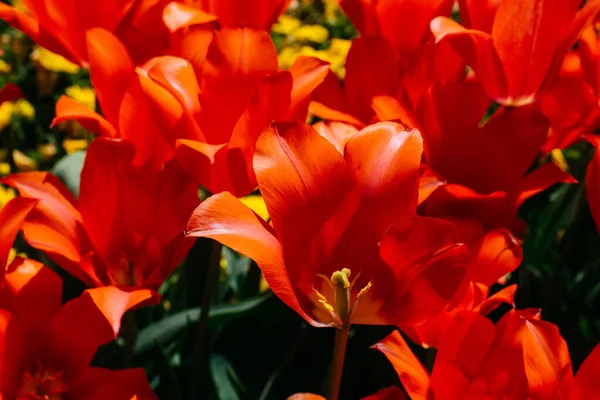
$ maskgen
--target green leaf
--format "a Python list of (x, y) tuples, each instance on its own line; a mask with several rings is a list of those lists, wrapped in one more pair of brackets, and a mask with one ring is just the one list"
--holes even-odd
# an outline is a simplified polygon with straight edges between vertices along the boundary
[[(190, 324), (198, 322), (201, 308), (197, 307), (176, 313), (142, 329), (139, 333), (134, 351), (134, 355), (138, 356), (152, 349), (157, 343), (163, 345), (167, 344)], [(265, 295), (233, 304), (221, 305), (216, 305), (211, 308), (209, 319), (209, 327), (218, 324), (224, 324), (237, 317), (247, 313), (258, 307), (267, 301), (271, 297), (270, 293)]]
[(57, 177), (63, 181), (69, 190), (73, 193), (75, 197), (78, 197), (80, 184), (80, 176), (84, 161), (86, 152), (84, 151), (77, 151), (64, 157), (56, 163), (52, 171)]
[(242, 387), (241, 383), (231, 364), (229, 362), (225, 357), (219, 354), (212, 354), (210, 358), (210, 372), (217, 391), (217, 398), (221, 400), (236, 400), (240, 398), (238, 393)]

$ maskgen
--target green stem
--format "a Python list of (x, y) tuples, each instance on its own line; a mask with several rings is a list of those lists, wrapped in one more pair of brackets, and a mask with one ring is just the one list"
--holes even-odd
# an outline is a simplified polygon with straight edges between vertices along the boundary
[(328, 387), (327, 400), (338, 400), (340, 385), (348, 338), (349, 332), (349, 328), (340, 329), (336, 329), (334, 348), (329, 378)]
[(201, 379), (206, 350), (206, 344), (207, 328), (212, 300), (214, 290), (218, 283), (222, 245), (221, 243), (214, 241), (213, 246), (208, 267), (206, 273), (203, 295), (195, 343), (194, 358), (190, 379), (189, 399), (196, 400), (199, 398), (199, 383)]
[(134, 310), (129, 310), (131, 311), (126, 312), (122, 320), (121, 335), (124, 341), (124, 354), (123, 363), (125, 368), (129, 368), (133, 366), (134, 352), (135, 343), (137, 339), (137, 336)]

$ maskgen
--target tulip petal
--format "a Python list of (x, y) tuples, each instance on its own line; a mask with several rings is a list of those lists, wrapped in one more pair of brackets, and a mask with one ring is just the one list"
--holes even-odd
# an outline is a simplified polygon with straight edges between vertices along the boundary
[(87, 47), (90, 70), (90, 77), (103, 113), (105, 117), (114, 126), (118, 125), (120, 109), (124, 94), (135, 75), (134, 65), (125, 46), (110, 32), (100, 28), (95, 28), (86, 31)]
[(93, 133), (103, 136), (110, 137), (116, 137), (116, 131), (112, 124), (101, 116), (84, 105), (69, 97), (65, 96), (61, 96), (56, 104), (55, 117), (52, 121), (51, 128), (63, 122), (71, 120), (75, 120), (80, 123), (82, 127)]
[(256, 214), (226, 191), (212, 196), (203, 202), (193, 213), (188, 224), (187, 235), (194, 237), (206, 237), (214, 239), (254, 260), (261, 269), (270, 288), (282, 301), (310, 323), (318, 326), (319, 324), (306, 314), (299, 304), (283, 261), (283, 250), (272, 228)]
[(218, 17), (203, 11), (200, 9), (188, 4), (172, 2), (165, 6), (163, 13), (163, 19), (170, 32), (173, 33), (182, 29), (191, 27), (195, 25), (205, 24), (217, 21)]
[(404, 388), (412, 400), (426, 400), (429, 387), (429, 377), (426, 370), (417, 358), (412, 352), (404, 339), (398, 331), (394, 331), (381, 341), (371, 347), (383, 353), (390, 362), (398, 375), (401, 382)]
[(273, 43), (268, 33), (250, 28), (226, 28), (216, 33), (206, 56), (206, 61), (202, 71), (201, 85), (202, 99), (202, 117), (199, 121), (201, 130), (206, 137), (208, 143), (224, 143), (228, 141), (237, 122), (246, 110), (254, 100), (256, 85), (259, 81), (270, 75), (278, 73), (277, 53)]
[[(561, 336), (557, 326), (545, 321), (525, 320), (522, 330), (523, 357), (527, 379), (529, 383), (529, 396), (533, 399), (540, 399), (553, 398), (559, 396), (565, 383), (570, 386), (570, 382), (564, 382), (565, 370), (571, 371), (571, 362), (566, 343)], [(572, 372), (570, 378), (572, 379)]]
[(500, 1), (498, 0), (487, 0), (483, 1), (479, 0), (459, 0), (459, 10), (462, 24), (468, 28), (485, 32), (491, 34), (494, 20)]
[(323, 82), (329, 72), (329, 64), (317, 58), (313, 57), (299, 56), (294, 62), (289, 70), (292, 75), (293, 81), (293, 85), (291, 93), (291, 104), (286, 120), (305, 120), (307, 115), (310, 102), (313, 91)]
[(16, 393), (19, 388), (19, 385), (22, 379), (22, 367), (26, 360), (28, 353), (24, 338), (25, 333), (18, 317), (12, 314), (8, 311), (0, 308), (0, 371), (2, 375), (0, 382), (0, 390), (4, 393)]
[(520, 264), (523, 256), (523, 252), (516, 238), (507, 229), (498, 229), (487, 233), (484, 237), (475, 247), (470, 249), (470, 253), (473, 255), (468, 269), (467, 278), (472, 281), (483, 284), (488, 287), (492, 285), (503, 276), (515, 270)]
[(513, 100), (507, 98), (508, 94), (508, 84), (501, 60), (491, 35), (481, 31), (466, 29), (451, 19), (444, 17), (437, 17), (431, 21), (431, 30), (435, 36), (437, 44), (446, 40), (452, 47), (474, 71), (489, 96), (500, 103), (509, 103)]
[(44, 172), (30, 172), (10, 175), (2, 179), (2, 183), (16, 188), (22, 197), (38, 200), (37, 205), (23, 225), (23, 231), (25, 238), (30, 245), (47, 253), (50, 258), (74, 276), (92, 286), (99, 285), (99, 278), (90, 270), (84, 272), (80, 267), (83, 257), (91, 251), (91, 245), (83, 227), (81, 215), (75, 206), (76, 201), (73, 196), (56, 176)]
[(119, 370), (111, 370), (93, 367), (87, 368), (77, 376), (77, 384), (68, 392), (75, 398), (84, 398), (90, 400), (101, 400), (109, 398), (127, 399), (152, 400), (158, 399), (148, 383), (148, 379), (144, 370), (140, 368)]
[(166, 140), (158, 126), (154, 121), (153, 116), (144, 98), (145, 95), (139, 80), (134, 79), (131, 83), (124, 95), (119, 112), (119, 129), (121, 137), (131, 142), (136, 149), (134, 164), (137, 166), (141, 166), (149, 162), (157, 168), (161, 168), (165, 162), (173, 158), (174, 152), (171, 146)]
[(30, 212), (37, 204), (37, 200), (22, 197), (18, 197), (11, 200), (0, 209), (0, 282), (1, 282), (5, 272), (10, 251), (14, 241), (24, 222)]
[(309, 106), (309, 112), (322, 119), (328, 121), (337, 121), (346, 123), (361, 128), (366, 125), (354, 115), (350, 109), (343, 90), (338, 78), (332, 71), (329, 71), (321, 85), (314, 90), (313, 95), (313, 100)]
[[(495, 329), (494, 325), (491, 321), (475, 312), (467, 311), (462, 311), (457, 314), (453, 323), (446, 334), (442, 338), (437, 354), (436, 361), (448, 362), (455, 365), (469, 377), (474, 378), (486, 354), (489, 347), (493, 342), (495, 334)], [(431, 378), (435, 379), (435, 367)]]
[[(391, 44), (394, 50), (400, 53), (407, 52), (416, 51), (419, 45), (426, 39), (429, 32), (429, 23), (435, 16), (450, 16), (454, 0), (432, 0), (425, 2), (410, 0), (399, 1), (395, 0), (380, 0), (374, 3), (378, 17), (381, 35)], [(398, 29), (399, 25), (404, 28)]]
[(200, 0), (200, 7), (204, 10), (217, 16), (222, 26), (227, 27), (234, 26), (238, 27), (243, 26), (248, 26), (262, 30), (269, 31), (271, 27), (276, 21), (280, 14), (282, 14), (292, 0), (257, 0), (250, 3), (244, 0)]
[(575, 379), (581, 393), (581, 399), (588, 398), (597, 398), (600, 394), (600, 383), (598, 379), (598, 372), (600, 369), (600, 345), (597, 344), (578, 369)]
[(446, 184), (446, 181), (444, 180), (431, 169), (424, 164), (421, 164), (421, 174), (419, 182), (419, 186), (418, 205), (422, 204), (437, 188)]
[(338, 241), (348, 225), (358, 205), (359, 200), (352, 174), (341, 155), (332, 145), (309, 126), (300, 121), (276, 123), (264, 131), (257, 143), (253, 164), (257, 179), (275, 229), (284, 248), (286, 264), (290, 278), (306, 290), (310, 290), (318, 265), (327, 265)]
[(81, 63), (82, 59), (69, 48), (62, 43), (52, 32), (52, 30), (47, 28), (34, 18), (4, 3), (0, 3), (0, 19), (26, 34), (35, 42), (54, 53), (58, 54), (77, 64)]
[(343, 122), (334, 121), (328, 122), (320, 121), (312, 126), (317, 132), (335, 146), (338, 151), (343, 155), (345, 146), (348, 140), (352, 137), (357, 134), (359, 130), (352, 125), (347, 124)]
[(398, 58), (388, 43), (380, 37), (361, 37), (353, 41), (346, 60), (346, 77), (344, 83), (345, 96), (350, 108), (361, 121), (371, 122), (375, 115), (371, 105), (374, 97), (381, 95), (395, 96), (399, 82), (398, 77)]
[(34, 260), (17, 257), (10, 266), (5, 276), (3, 292), (0, 306), (8, 310), (24, 321), (49, 321), (62, 305), (62, 280), (53, 270)]
[(379, 95), (372, 98), (372, 107), (375, 113), (376, 118), (380, 121), (393, 121), (401, 123), (407, 126), (407, 127), (422, 130), (418, 121), (412, 113), (394, 97), (387, 95)]
[(361, 204), (357, 223), (361, 224), (362, 235), (374, 234), (378, 239), (387, 227), (399, 219), (416, 213), (420, 175), (420, 164), (423, 148), (422, 138), (419, 132), (415, 130), (408, 130), (401, 125), (391, 122), (382, 122), (364, 128), (346, 142), (344, 155), (347, 163), (354, 174), (361, 197)]
[(474, 309), (482, 315), (488, 315), (498, 307), (503, 304), (507, 304), (513, 307), (515, 306), (514, 297), (517, 289), (517, 285), (513, 284), (499, 291), (485, 300)]
[(557, 183), (567, 183), (572, 184), (577, 183), (576, 179), (568, 173), (560, 169), (554, 162), (550, 162), (526, 175), (519, 184), (518, 191), (517, 205), (519, 206), (527, 199)]
[[(556, 53), (565, 34), (569, 29), (571, 23), (574, 19), (580, 2), (576, 0), (563, 1), (559, 0), (511, 0), (500, 3), (497, 10), (491, 35), (499, 56), (502, 61), (508, 84), (508, 96), (503, 100), (504, 104), (510, 103), (516, 105), (528, 104), (537, 98), (538, 93), (555, 58), (563, 57)], [(525, 26), (534, 27), (530, 29), (524, 29)]]
[(157, 294), (149, 290), (140, 290), (129, 292), (111, 286), (87, 290), (79, 297), (66, 303), (54, 316), (51, 323), (51, 336), (53, 340), (53, 352), (70, 361), (69, 368), (76, 372), (79, 368), (88, 366), (99, 346), (108, 343), (116, 338), (120, 329), (121, 319), (125, 312), (133, 308), (157, 303), (159, 298)]
[(395, 295), (403, 306), (400, 311), (396, 306), (387, 311), (397, 324), (410, 326), (423, 323), (439, 314), (446, 307), (457, 291), (465, 275), (469, 250), (462, 243), (458, 243), (458, 236), (455, 228), (451, 223), (438, 219), (413, 216), (405, 218), (391, 226), (384, 234), (380, 247), (380, 256), (393, 270), (397, 280)]

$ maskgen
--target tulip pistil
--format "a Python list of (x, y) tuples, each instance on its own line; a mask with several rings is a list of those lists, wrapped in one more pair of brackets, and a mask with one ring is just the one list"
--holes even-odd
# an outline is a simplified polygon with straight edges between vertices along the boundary
[(335, 271), (330, 278), (320, 274), (318, 276), (324, 280), (331, 289), (333, 289), (334, 296), (333, 307), (326, 297), (313, 287), (313, 292), (316, 294), (318, 303), (329, 312), (333, 320), (332, 326), (343, 329), (347, 329), (350, 324), (350, 320), (358, 304), (361, 297), (368, 292), (372, 285), (371, 281), (363, 288), (358, 293), (352, 304), (352, 290), (360, 274), (360, 273), (350, 282), (351, 271), (347, 267), (341, 270)]

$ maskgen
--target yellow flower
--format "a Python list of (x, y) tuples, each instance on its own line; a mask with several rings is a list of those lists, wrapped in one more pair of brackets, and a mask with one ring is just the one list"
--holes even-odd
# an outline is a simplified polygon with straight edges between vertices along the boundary
[(259, 293), (264, 293), (270, 288), (268, 283), (265, 278), (264, 275), (261, 274), (260, 280), (259, 283)]
[(5, 162), (0, 162), (0, 176), (5, 176), (10, 174), (11, 172), (11, 168), (9, 163)]
[(26, 155), (18, 150), (13, 150), (13, 159), (16, 167), (18, 171), (23, 172), (35, 171), (37, 169), (37, 165), (36, 161)]
[(32, 104), (28, 101), (24, 99), (18, 99), (14, 105), (14, 113), (20, 117), (29, 120), (33, 120), (35, 117), (35, 110)]
[(85, 139), (68, 139), (68, 138), (63, 141), (62, 145), (64, 149), (67, 154), (71, 154), (75, 152), (75, 151), (84, 150), (88, 147), (88, 141)]
[(71, 74), (77, 73), (80, 68), (76, 65), (59, 55), (51, 52), (41, 47), (37, 47), (31, 55), (32, 60), (38, 62), (45, 69), (49, 71), (58, 72), (63, 72)]
[(339, 5), (338, 0), (323, 0), (324, 6), (324, 12), (325, 18), (329, 21), (335, 21), (341, 13), (341, 9)]
[(293, 63), (297, 57), (300, 53), (300, 49), (295, 46), (288, 46), (290, 47), (285, 47), (280, 50), (278, 57), (278, 63), (280, 69), (288, 69)]
[(38, 151), (40, 155), (41, 158), (46, 161), (50, 160), (56, 155), (58, 151), (56, 145), (52, 142), (48, 142), (50, 143), (45, 143), (38, 145)]
[(6, 101), (0, 105), (0, 130), (1, 130), (7, 127), (11, 124), (14, 110), (14, 103), (12, 102)]
[(318, 25), (304, 25), (290, 33), (290, 36), (295, 40), (300, 42), (304, 42), (308, 41), (316, 43), (321, 43), (327, 40), (329, 36), (329, 31), (325, 27)]
[(301, 21), (298, 19), (288, 15), (284, 14), (280, 16), (280, 17), (277, 23), (272, 28), (273, 32), (286, 35), (290, 35), (290, 34), (301, 26)]
[(241, 199), (242, 204), (243, 203), (251, 209), (263, 219), (266, 221), (270, 218), (263, 197), (260, 195), (250, 195)]
[(83, 104), (89, 108), (95, 111), (96, 107), (96, 97), (95, 93), (93, 89), (88, 87), (82, 87), (75, 85), (68, 87), (65, 91), (66, 95)]
[(19, 11), (27, 13), (28, 10), (22, 2), (22, 0), (13, 0), (12, 2), (12, 6)]
[(14, 198), (15, 196), (15, 191), (11, 188), (0, 185), (0, 209), (4, 207), (4, 205)]
[(12, 66), (4, 61), (0, 59), (0, 74), (9, 74), (12, 70)]

